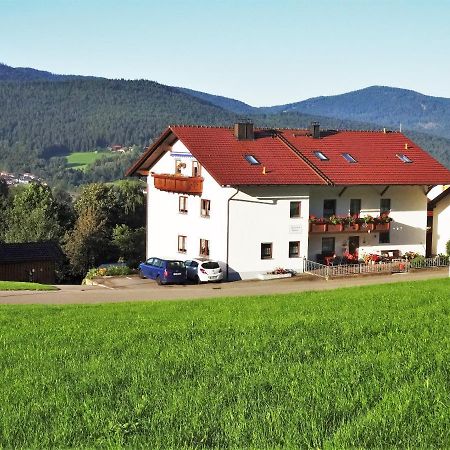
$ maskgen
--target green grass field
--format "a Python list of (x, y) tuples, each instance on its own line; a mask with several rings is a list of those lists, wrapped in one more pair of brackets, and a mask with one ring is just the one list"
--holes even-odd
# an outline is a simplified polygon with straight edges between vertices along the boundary
[(66, 157), (68, 164), (68, 166), (74, 169), (81, 170), (85, 170), (88, 165), (101, 158), (112, 153), (105, 151), (93, 151), (91, 152), (76, 152), (72, 153)]
[(400, 283), (332, 291), (270, 296), (204, 300), (69, 306), (4, 306), (0, 308), (0, 447), (7, 448), (214, 448), (448, 448), (450, 443), (450, 279), (421, 282)]
[(31, 290), (54, 290), (58, 288), (50, 285), (47, 285), (36, 283), (20, 282), (8, 281), (0, 281), (0, 291)]

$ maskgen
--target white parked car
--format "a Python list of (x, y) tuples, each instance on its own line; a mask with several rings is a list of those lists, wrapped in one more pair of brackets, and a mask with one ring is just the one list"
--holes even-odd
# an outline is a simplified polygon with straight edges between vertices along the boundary
[(205, 282), (221, 282), (223, 279), (223, 273), (218, 262), (204, 259), (195, 259), (191, 260), (186, 260), (185, 264), (187, 272), (187, 279), (198, 283)]

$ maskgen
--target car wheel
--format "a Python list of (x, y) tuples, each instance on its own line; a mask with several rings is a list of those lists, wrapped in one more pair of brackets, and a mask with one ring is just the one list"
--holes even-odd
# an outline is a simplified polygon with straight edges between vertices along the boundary
[(139, 269), (138, 274), (139, 278), (144, 279), (145, 277), (141, 269), (140, 271)]
[(162, 285), (162, 282), (159, 276), (157, 276), (155, 281), (157, 281), (155, 282), (159, 285)]
[(198, 275), (197, 274), (194, 280), (196, 284), (201, 284), (201, 283), (200, 279)]

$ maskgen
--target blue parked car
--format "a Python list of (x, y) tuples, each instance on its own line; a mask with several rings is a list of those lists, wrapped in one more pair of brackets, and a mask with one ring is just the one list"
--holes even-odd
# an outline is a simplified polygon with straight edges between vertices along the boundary
[(153, 279), (159, 284), (178, 283), (185, 283), (187, 278), (186, 275), (186, 268), (183, 261), (175, 260), (167, 260), (154, 257), (144, 262), (139, 265), (139, 277)]

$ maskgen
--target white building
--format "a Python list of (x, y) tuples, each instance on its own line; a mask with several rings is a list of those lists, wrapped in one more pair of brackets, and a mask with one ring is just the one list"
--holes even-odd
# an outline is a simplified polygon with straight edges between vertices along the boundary
[(446, 245), (450, 240), (450, 188), (448, 188), (429, 202), (429, 209), (432, 210), (432, 250), (433, 254), (447, 254)]
[[(322, 261), (331, 255), (379, 253), (386, 252), (392, 256), (410, 251), (425, 254), (427, 218), (427, 193), (434, 185), (450, 183), (450, 172), (401, 133), (364, 131), (320, 131), (318, 124), (313, 124), (310, 130), (254, 130), (252, 123), (241, 123), (232, 128), (190, 126), (170, 126), (128, 171), (126, 175), (147, 176), (148, 191), (147, 220), (147, 256), (159, 256), (185, 260), (203, 256), (220, 261), (229, 278), (251, 278), (279, 267), (301, 271), (304, 258)], [(387, 213), (393, 222), (382, 224), (337, 225), (333, 228), (330, 224), (312, 229), (309, 223), (310, 216), (318, 217), (379, 216)]]

